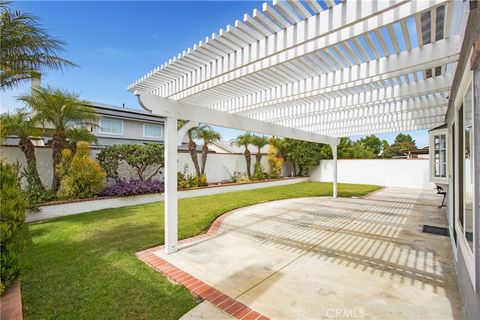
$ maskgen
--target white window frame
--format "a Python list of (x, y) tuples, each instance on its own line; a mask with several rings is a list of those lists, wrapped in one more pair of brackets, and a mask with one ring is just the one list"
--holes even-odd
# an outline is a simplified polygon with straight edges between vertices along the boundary
[[(161, 124), (151, 123), (143, 123), (143, 137), (146, 138), (163, 139), (163, 126)], [(160, 136), (154, 136), (146, 135), (145, 129), (146, 131), (146, 126), (156, 126), (160, 128)]]
[[(449, 140), (449, 136), (448, 127), (443, 129), (431, 130), (429, 133), (429, 152), (430, 168), (429, 173), (431, 182), (441, 184), (449, 184), (449, 160), (450, 155), (449, 144), (448, 145)], [(445, 177), (439, 177), (435, 176), (435, 145), (434, 140), (435, 136), (440, 136), (445, 135), (445, 162), (446, 166), (445, 173)]]
[[(124, 120), (115, 118), (105, 117), (106, 118), (101, 118), (99, 122), (99, 133), (105, 135), (123, 136), (124, 134)], [(107, 132), (102, 131), (102, 121), (104, 121), (105, 120), (109, 120), (120, 121), (121, 123), (121, 133), (117, 133)]]
[[(459, 214), (456, 214), (456, 220), (455, 227), (457, 235), (457, 246), (461, 248), (462, 255), (473, 287), (475, 292), (480, 292), (480, 288), (477, 288), (476, 283), (476, 268), (475, 264), (476, 258), (476, 251), (475, 249), (477, 245), (474, 237), (473, 252), (470, 248), (464, 234), (463, 222), (461, 223), (459, 219)], [(463, 128), (458, 127), (459, 121), (458, 117), (459, 110), (463, 104), (465, 96), (469, 86), (471, 86), (473, 82), (473, 72), (467, 68), (462, 76), (455, 100), (455, 108), (456, 138), (457, 140), (460, 134), (464, 135)], [(454, 208), (458, 213), (459, 209), (459, 203), (464, 200), (459, 197), (459, 193), (458, 191), (460, 187), (460, 179), (458, 167), (458, 161), (456, 161), (456, 168), (454, 168), (456, 175), (456, 193), (456, 201), (455, 199), (456, 207)], [(458, 152), (463, 152), (463, 146), (459, 146), (457, 142), (457, 147), (455, 151), (455, 156), (457, 157)], [(473, 208), (474, 222), (475, 223), (477, 214), (475, 205)], [(473, 203), (476, 204), (476, 191), (474, 188), (473, 197)], [(472, 161), (476, 161), (475, 152), (472, 152)], [(474, 147), (476, 141), (472, 141)], [(465, 218), (465, 213), (463, 213), (463, 217)], [(475, 138), (472, 135), (471, 139)]]

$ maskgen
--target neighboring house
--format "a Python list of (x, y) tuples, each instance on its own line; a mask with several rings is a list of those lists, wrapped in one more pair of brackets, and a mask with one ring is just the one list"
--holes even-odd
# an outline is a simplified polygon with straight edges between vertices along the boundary
[(406, 150), (407, 159), (429, 159), (429, 146), (427, 146), (420, 148), (416, 149)]
[(98, 126), (89, 127), (89, 129), (98, 139), (97, 146), (107, 146), (117, 144), (133, 144), (156, 143), (163, 143), (164, 135), (164, 121), (163, 117), (156, 116), (144, 110), (120, 107), (97, 103), (91, 103), (91, 105), (99, 116)]

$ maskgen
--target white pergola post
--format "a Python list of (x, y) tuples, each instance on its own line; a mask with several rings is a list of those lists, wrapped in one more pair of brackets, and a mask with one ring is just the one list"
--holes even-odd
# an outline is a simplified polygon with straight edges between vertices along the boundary
[(332, 177), (333, 185), (333, 198), (337, 198), (337, 145), (335, 144), (333, 144), (329, 146), (331, 146), (333, 157), (333, 179)]
[(177, 173), (177, 147), (178, 143), (177, 122), (177, 118), (173, 117), (165, 117), (165, 135), (164, 154), (165, 168), (164, 179), (165, 199), (164, 216), (165, 238), (165, 253), (169, 254), (177, 251), (178, 233), (178, 224)]

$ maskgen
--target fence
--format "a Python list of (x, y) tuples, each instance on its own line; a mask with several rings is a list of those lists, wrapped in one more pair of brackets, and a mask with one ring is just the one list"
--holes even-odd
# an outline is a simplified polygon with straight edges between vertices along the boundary
[[(337, 169), (337, 178), (339, 183), (347, 183), (370, 184), (392, 187), (398, 187), (428, 189), (434, 188), (434, 184), (429, 181), (429, 161), (426, 159), (379, 159), (353, 160), (338, 160)], [(327, 182), (332, 181), (333, 171), (333, 160), (322, 160), (320, 165), (312, 171), (310, 177), (312, 181), (323, 181)]]

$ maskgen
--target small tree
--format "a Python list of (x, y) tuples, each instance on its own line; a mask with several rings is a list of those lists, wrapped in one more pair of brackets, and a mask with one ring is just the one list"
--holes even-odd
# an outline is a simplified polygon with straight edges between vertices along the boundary
[[(115, 180), (119, 180), (118, 169), (122, 162), (124, 162), (136, 170), (139, 180), (149, 180), (159, 173), (164, 164), (164, 150), (162, 145), (156, 144), (147, 144), (143, 145), (131, 144), (123, 144), (121, 145), (115, 145), (107, 147), (98, 154), (97, 158), (100, 164), (107, 174), (108, 177)], [(148, 170), (150, 170), (151, 174), (147, 174)]]
[(249, 149), (248, 148), (249, 144), (251, 144), (252, 140), (252, 134), (249, 132), (247, 132), (242, 135), (239, 135), (232, 143), (232, 145), (236, 145), (238, 147), (244, 147), (245, 150), (244, 153), (245, 158), (246, 162), (246, 167), (248, 178), (251, 179), (251, 153)]
[(406, 150), (416, 149), (417, 147), (415, 143), (415, 140), (408, 134), (403, 134), (401, 133), (397, 135), (393, 144), (388, 146), (388, 144), (384, 149), (382, 155), (383, 158), (390, 158), (400, 156), (404, 156)]
[(35, 149), (30, 137), (39, 133), (35, 126), (36, 122), (29, 114), (28, 112), (22, 110), (12, 114), (4, 114), (0, 116), (0, 121), (7, 135), (8, 134), (17, 136), (19, 140), (18, 144), (20, 149), (24, 154), (26, 159), (28, 174), (30, 178), (30, 182), (36, 186), (33, 186), (41, 192), (45, 192), (45, 188), (40, 178), (37, 167)]
[(221, 138), (220, 134), (208, 126), (206, 126), (201, 129), (203, 130), (198, 130), (196, 133), (197, 138), (202, 140), (203, 142), (202, 146), (201, 163), (200, 174), (201, 176), (205, 175), (205, 171), (206, 163), (208, 152), (208, 144), (212, 143), (213, 142), (219, 141)]
[(330, 146), (328, 146), (318, 143), (293, 139), (285, 138), (282, 148), (282, 153), (286, 159), (291, 161), (294, 169), (294, 174), (299, 175), (308, 174), (309, 170), (313, 167), (319, 165), (321, 160), (325, 157), (325, 148)]
[(268, 139), (264, 136), (259, 136), (253, 135), (252, 138), (251, 144), (257, 147), (257, 152), (255, 156), (256, 158), (256, 165), (261, 163), (262, 154), (261, 153), (261, 149), (267, 145), (268, 143)]
[[(187, 133), (188, 140), (187, 147), (189, 151), (191, 159), (194, 165), (195, 170), (197, 177), (201, 177), (201, 172), (199, 163), (198, 159), (197, 148), (195, 141), (193, 140), (196, 139), (196, 132), (202, 128), (196, 127), (195, 127), (188, 130)], [(183, 120), (179, 120), (178, 123), (178, 127), (179, 129), (189, 121)]]
[(56, 192), (60, 184), (60, 175), (57, 169), (62, 158), (61, 154), (62, 150), (68, 147), (67, 133), (69, 129), (74, 128), (80, 125), (96, 125), (97, 117), (93, 108), (89, 107), (87, 101), (81, 100), (77, 94), (51, 88), (43, 88), (35, 91), (30, 95), (21, 96), (18, 99), (31, 107), (37, 119), (43, 123), (52, 125), (54, 127), (53, 131), (52, 148), (53, 170), (52, 190)]

